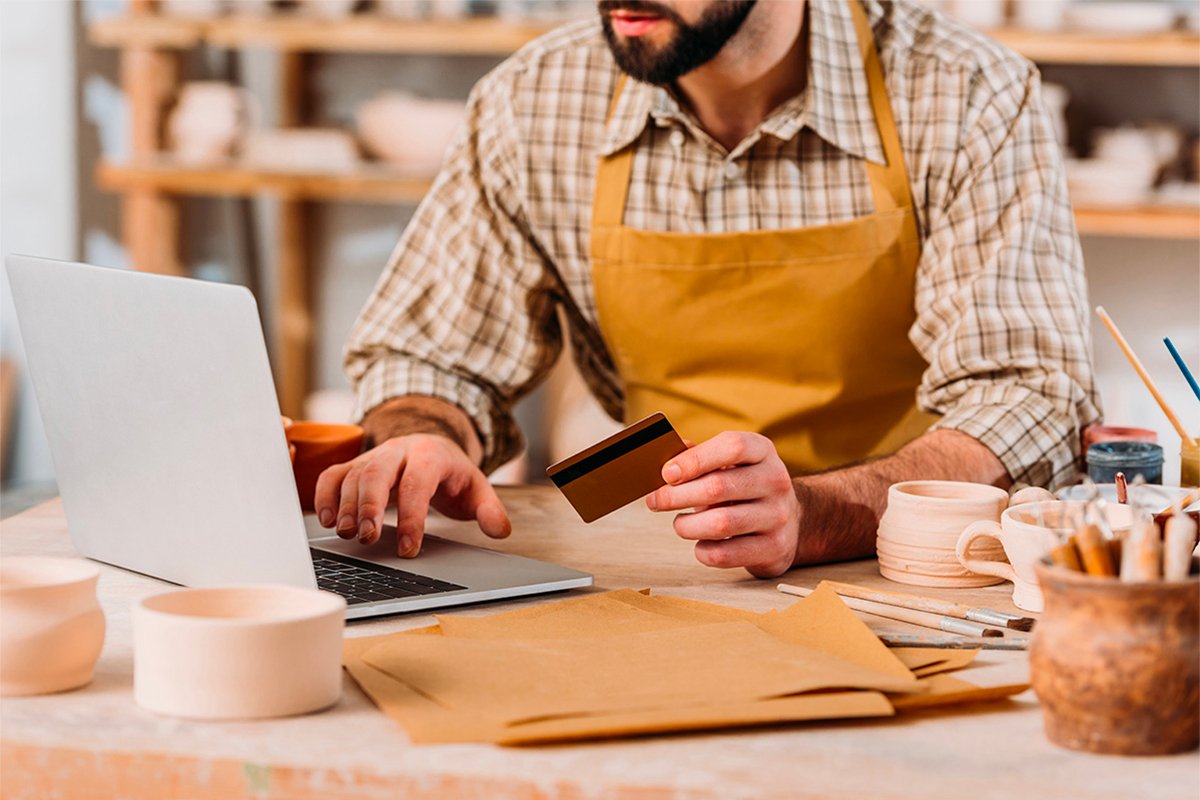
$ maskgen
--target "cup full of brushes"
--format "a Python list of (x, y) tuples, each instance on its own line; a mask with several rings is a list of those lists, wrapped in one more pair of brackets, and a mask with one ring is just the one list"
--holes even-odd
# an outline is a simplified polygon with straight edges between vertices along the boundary
[(1161, 526), (1150, 513), (1140, 510), (1124, 539), (1108, 537), (1094, 524), (1083, 524), (1035, 567), (1045, 601), (1045, 612), (1034, 633), (1030, 653), (1031, 683), (1041, 702), (1046, 736), (1061, 747), (1098, 753), (1133, 755), (1169, 754), (1194, 749), (1200, 744), (1200, 563), (1193, 554), (1198, 531), (1195, 521), (1183, 513), (1170, 514)]

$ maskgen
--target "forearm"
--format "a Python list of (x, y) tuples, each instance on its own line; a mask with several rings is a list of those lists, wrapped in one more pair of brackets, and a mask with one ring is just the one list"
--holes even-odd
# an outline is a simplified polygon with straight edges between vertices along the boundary
[(954, 430), (934, 430), (923, 435), (891, 455), (873, 461), (798, 478), (793, 481), (801, 510), (800, 527), (795, 564), (818, 563), (865, 557), (873, 554), (878, 523), (886, 507), (888, 489), (892, 483), (909, 480), (961, 480), (1008, 487), (1012, 481), (1002, 463), (988, 448), (972, 437)]
[(362, 422), (368, 447), (373, 447), (391, 438), (420, 433), (437, 435), (449, 438), (461, 447), (471, 461), (477, 466), (482, 462), (483, 448), (474, 426), (467, 414), (457, 406), (439, 398), (423, 396), (404, 396), (389, 400), (377, 406), (366, 415)]

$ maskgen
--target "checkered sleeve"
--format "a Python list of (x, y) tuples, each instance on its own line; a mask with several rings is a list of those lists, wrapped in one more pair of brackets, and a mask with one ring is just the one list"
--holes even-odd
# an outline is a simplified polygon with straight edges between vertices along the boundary
[(344, 354), (345, 370), (356, 388), (358, 417), (390, 399), (407, 395), (433, 396), (459, 406), (473, 421), (484, 447), (484, 472), (490, 471), (518, 453), (524, 442), (511, 414), (512, 405), (546, 375), (561, 349), (561, 334), (556, 316), (552, 272), (526, 225), (518, 187), (519, 134), (513, 116), (503, 67), (479, 83), (468, 102), (468, 120), (447, 153), (443, 169), (407, 227), (352, 330)]
[(973, 436), (996, 454), (1015, 481), (1053, 487), (1075, 479), (1080, 429), (1101, 416), (1091, 368), (1086, 286), (1081, 251), (1068, 198), (1060, 152), (1040, 98), (1040, 79), (1035, 68), (1023, 60), (1011, 59), (979, 76), (963, 96), (961, 135), (944, 178), (933, 179), (926, 210), (926, 236), (917, 282), (917, 319), (910, 338), (930, 363), (917, 394), (921, 408), (943, 415), (934, 427), (955, 429)]

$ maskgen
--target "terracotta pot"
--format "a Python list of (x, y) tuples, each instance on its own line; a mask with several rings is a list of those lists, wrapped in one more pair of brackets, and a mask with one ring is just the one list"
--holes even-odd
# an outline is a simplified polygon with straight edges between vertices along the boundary
[(361, 452), (364, 435), (363, 429), (356, 425), (344, 425), (313, 422), (294, 422), (287, 430), (288, 444), (294, 448), (293, 469), (302, 509), (306, 511), (314, 511), (314, 497), (317, 481), (321, 472), (331, 466), (352, 460)]
[(4, 558), (0, 563), (0, 694), (7, 696), (41, 694), (68, 690), (89, 684), (105, 637), (106, 621), (97, 599), (98, 565), (79, 559), (17, 556)]
[[(962, 566), (976, 573), (1000, 577), (1014, 584), (1013, 603), (1021, 609), (1042, 613), (1044, 604), (1034, 567), (1052, 548), (1073, 531), (1083, 517), (1084, 503), (1054, 500), (1013, 506), (1003, 512), (999, 522), (983, 519), (964, 528), (957, 544), (956, 555)], [(1115, 533), (1124, 534), (1130, 529), (1133, 517), (1131, 506), (1111, 504), (1105, 507), (1105, 516), (1109, 526)], [(996, 544), (1002, 545), (1001, 558), (995, 558)]]
[(1153, 755), (1180, 752), (1196, 748), (1200, 740), (1200, 578), (1194, 574), (1185, 581), (1125, 583), (1113, 578), (1091, 577), (1040, 562), (1034, 567), (1046, 599), (1045, 614), (1035, 629), (1030, 655), (1032, 685), (1042, 704), (1045, 730), (1050, 741), (1071, 749), (1110, 754)]
[(168, 715), (200, 719), (253, 719), (309, 713), (335, 704), (341, 695), (342, 637), (346, 604), (343, 598), (328, 592), (284, 586), (250, 586), (180, 590), (154, 595), (138, 602), (133, 608), (134, 690), (136, 703), (149, 710)]

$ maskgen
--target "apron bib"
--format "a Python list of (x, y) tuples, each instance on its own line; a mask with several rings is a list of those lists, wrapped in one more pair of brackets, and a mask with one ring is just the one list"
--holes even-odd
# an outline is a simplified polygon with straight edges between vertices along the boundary
[[(915, 318), (914, 285), (920, 242), (898, 136), (867, 17), (858, 2), (850, 0), (876, 121), (887, 160), (886, 167), (864, 160), (875, 206), (871, 215), (824, 226), (739, 233), (693, 234), (636, 230), (622, 224), (634, 147), (603, 157), (598, 164), (591, 233), (591, 259), (599, 326), (624, 385), (626, 422), (662, 410), (684, 437), (700, 442), (726, 430), (755, 431), (770, 438), (793, 476), (891, 452), (925, 431), (934, 417), (916, 409), (915, 393), (926, 365), (907, 337)], [(614, 92), (613, 107), (626, 81), (622, 77)]]

